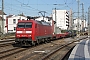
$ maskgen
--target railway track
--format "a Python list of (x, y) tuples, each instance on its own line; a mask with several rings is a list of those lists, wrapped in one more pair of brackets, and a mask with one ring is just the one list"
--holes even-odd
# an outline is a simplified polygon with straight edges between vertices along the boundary
[[(62, 60), (62, 58), (64, 55), (60, 56), (62, 53), (65, 54), (75, 46), (75, 44), (70, 43), (65, 45), (61, 46), (55, 50), (47, 54), (48, 54), (41, 58), (41, 60), (54, 60), (54, 59), (57, 59), (57, 60)], [(67, 47), (69, 47), (68, 49)], [(65, 49), (67, 49), (65, 50)], [(71, 46), (71, 47), (70, 47)], [(67, 50), (67, 51), (66, 51)], [(60, 57), (59, 57), (60, 56)]]
[(25, 48), (14, 48), (12, 49), (0, 52), (0, 59), (2, 59), (12, 55), (23, 51), (27, 49)]
[[(9, 60), (7, 59), (18, 60), (44, 60), (57, 59), (63, 59), (63, 57), (64, 57), (66, 53), (68, 53), (69, 50), (72, 49), (73, 45), (74, 47), (76, 43), (73, 43), (77, 41), (76, 40), (72, 40), (70, 41), (72, 42), (67, 42), (66, 40), (66, 42), (63, 40), (57, 40), (59, 41), (54, 41), (50, 43), (37, 45), (37, 46), (26, 48), (16, 48), (6, 51), (1, 52), (0, 55), (0, 59), (5, 59)], [(78, 39), (77, 42), (78, 40), (79, 41)]]
[[(18, 60), (62, 60), (65, 55), (77, 44), (73, 42), (76, 42), (80, 40), (75, 41), (77, 40), (73, 41), (69, 43), (65, 44), (67, 43), (63, 44), (54, 44), (57, 46), (49, 47), (44, 47), (38, 50), (36, 50), (32, 53), (29, 54), (29, 53), (25, 56), (21, 58), (17, 59)], [(63, 42), (62, 41), (62, 43), (63, 43)], [(49, 46), (49, 45), (48, 44), (48, 46)]]
[[(21, 59), (22, 60), (22, 59), (27, 59), (28, 57), (27, 57), (27, 54), (30, 57), (31, 54), (31, 57), (37, 54), (33, 52), (39, 49), (40, 50), (44, 49), (44, 48), (49, 48), (49, 46), (47, 44), (40, 44), (41, 45), (33, 46), (33, 47), (30, 47), (28, 49), (22, 50), (27, 52), (24, 52), (24, 54), (22, 53), (22, 51), (20, 51), (17, 53), (17, 52), (14, 53), (13, 51), (14, 51), (14, 48), (13, 51), (11, 50), (11, 52), (13, 52), (13, 53), (8, 54), (9, 52), (7, 53), (6, 51), (5, 53), (7, 53), (7, 54), (3, 54), (6, 55), (5, 57), (1, 57), (0, 59), (2, 58), (2, 59), (12, 59), (12, 60), (20, 60)], [(55, 43), (52, 43), (57, 46), (58, 44)], [(51, 49), (55, 49), (55, 47)], [(51, 43), (48, 43), (48, 44), (51, 44)], [(20, 52), (21, 54), (19, 54)], [(15, 56), (16, 58), (14, 58)], [(43, 47), (43, 46), (45, 46)], [(7, 56), (7, 55), (9, 55)], [(18, 56), (18, 55), (20, 55)], [(10, 50), (9, 50), (10, 51)], [(3, 52), (2, 52), (3, 53)], [(26, 56), (25, 55), (26, 55)], [(12, 56), (12, 57), (11, 57)]]
[[(75, 46), (75, 44), (68, 46), (66, 45), (59, 45), (59, 46), (55, 48), (55, 46), (51, 51), (50, 49), (46, 51), (42, 49), (43, 50), (35, 51), (35, 53), (31, 54), (29, 54), (25, 57), (24, 57), (19, 60), (26, 60), (24, 59), (30, 60), (30, 59), (35, 60), (39, 59), (37, 60), (62, 60), (62, 58), (67, 52), (68, 51), (73, 47), (71, 46)], [(64, 47), (66, 46), (66, 48)], [(67, 48), (68, 47), (70, 48)], [(33, 56), (32, 57), (32, 55), (33, 55)]]
[[(82, 40), (81, 38), (80, 40), (74, 41), (73, 42), (66, 44), (54, 50), (54, 51), (51, 52), (41, 58), (41, 60), (55, 60), (56, 59), (56, 60), (63, 60), (66, 54), (67, 55), (72, 49), (76, 44), (74, 44), (74, 42), (78, 42), (78, 41)], [(64, 53), (64, 55), (60, 56), (61, 55), (61, 53)], [(83, 38), (83, 39), (86, 39), (86, 38)], [(67, 47), (70, 47), (67, 49)], [(56, 54), (59, 54), (59, 55), (56, 55)], [(65, 50), (67, 50), (66, 52)], [(71, 46), (71, 47), (70, 46)], [(63, 52), (64, 51), (64, 52)], [(56, 55), (56, 56), (55, 55)]]
[(9, 39), (5, 40), (0, 40), (0, 47), (4, 47), (9, 46), (15, 43), (15, 40), (13, 39), (7, 40)]
[(9, 46), (13, 44), (14, 44), (14, 42), (12, 43), (0, 44), (0, 47), (4, 47)]
[(9, 39), (5, 40), (1, 40), (0, 43), (7, 42), (15, 41), (15, 39)]

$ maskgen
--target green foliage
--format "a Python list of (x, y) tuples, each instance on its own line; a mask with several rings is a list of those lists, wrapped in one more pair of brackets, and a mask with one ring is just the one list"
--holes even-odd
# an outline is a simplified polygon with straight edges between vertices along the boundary
[(69, 30), (61, 30), (61, 33), (64, 33), (68, 31)]
[(70, 32), (76, 33), (78, 31), (74, 30), (61, 30), (61, 33)]

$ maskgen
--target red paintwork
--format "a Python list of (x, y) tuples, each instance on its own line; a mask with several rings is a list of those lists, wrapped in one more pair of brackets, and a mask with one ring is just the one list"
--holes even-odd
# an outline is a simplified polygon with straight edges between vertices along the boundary
[[(17, 38), (23, 37), (22, 36), (23, 35), (26, 37), (30, 38), (31, 37), (33, 41), (36, 41), (35, 37), (40, 36), (42, 37), (43, 36), (53, 35), (52, 30), (52, 26), (48, 26), (40, 24), (38, 24), (38, 22), (34, 20), (20, 20), (17, 22), (32, 22), (32, 28), (16, 28), (16, 32), (18, 31), (24, 31), (24, 29), (27, 31), (32, 31), (32, 33), (30, 34), (22, 33), (22, 34), (20, 33), (17, 34), (17, 32), (16, 35), (16, 39)], [(21, 35), (19, 36), (17, 36), (17, 35)], [(30, 35), (32, 36), (29, 36)]]
[[(16, 27), (16, 38), (26, 37), (26, 38), (31, 38), (32, 39), (32, 41), (36, 41), (37, 40), (36, 37), (38, 37), (38, 36), (42, 38), (44, 37), (46, 37), (46, 38), (51, 36), (51, 38), (56, 38), (56, 39), (61, 37), (66, 37), (68, 35), (68, 33), (54, 34), (54, 23), (52, 23), (52, 26), (49, 25), (43, 25), (32, 19), (32, 20), (19, 20), (18, 22), (32, 22), (32, 28), (18, 28)], [(25, 31), (32, 31), (32, 33), (25, 33)], [(23, 31), (23, 33), (17, 33), (17, 31)], [(17, 35), (19, 35), (18, 37)], [(46, 37), (46, 36), (48, 36)], [(31, 36), (30, 36), (31, 35)]]
[(55, 34), (52, 36), (57, 38), (56, 39), (68, 36), (68, 34), (66, 33), (63, 33), (59, 34)]

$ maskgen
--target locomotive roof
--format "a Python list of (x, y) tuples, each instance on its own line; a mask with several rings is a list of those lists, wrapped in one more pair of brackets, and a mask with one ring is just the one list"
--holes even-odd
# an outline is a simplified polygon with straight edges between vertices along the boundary
[(33, 21), (35, 20), (20, 20), (17, 22), (28, 22)]
[(31, 20), (20, 20), (17, 22), (28, 22), (33, 21), (37, 23), (42, 25), (46, 25), (50, 26), (50, 23), (43, 21)]
[(50, 25), (50, 23), (42, 21), (37, 21), (38, 24), (46, 25)]

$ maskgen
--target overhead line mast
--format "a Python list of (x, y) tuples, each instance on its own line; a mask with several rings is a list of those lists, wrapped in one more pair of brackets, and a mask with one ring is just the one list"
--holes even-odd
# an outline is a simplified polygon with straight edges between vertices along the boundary
[(79, 21), (79, 5), (80, 1), (79, 0), (77, 1), (78, 3), (78, 14), (77, 25), (77, 37), (79, 37), (79, 32), (80, 28)]
[(82, 30), (84, 27), (84, 7), (83, 6), (84, 4), (82, 2), (81, 6), (82, 4)]
[(4, 0), (2, 0), (2, 23), (1, 32), (4, 33), (4, 17), (3, 14), (4, 16), (3, 10), (4, 12)]
[(90, 40), (90, 7), (89, 5), (88, 12), (88, 37)]

